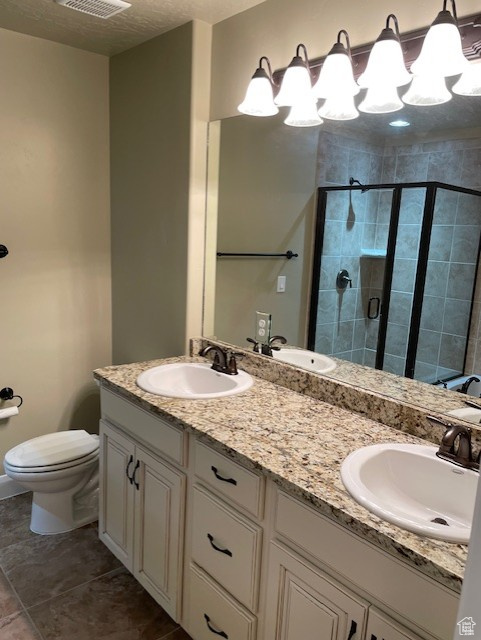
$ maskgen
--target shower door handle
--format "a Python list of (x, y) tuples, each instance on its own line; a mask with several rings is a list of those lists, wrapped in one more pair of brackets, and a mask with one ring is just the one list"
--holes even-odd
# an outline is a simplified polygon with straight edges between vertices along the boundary
[(367, 315), (368, 319), (376, 319), (379, 317), (380, 307), (380, 298), (378, 297), (372, 297), (370, 298), (369, 298)]

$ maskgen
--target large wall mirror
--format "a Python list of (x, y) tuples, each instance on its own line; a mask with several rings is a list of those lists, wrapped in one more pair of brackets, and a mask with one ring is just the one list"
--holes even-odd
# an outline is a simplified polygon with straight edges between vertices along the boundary
[[(286, 337), (289, 344), (318, 351), (362, 365), (376, 366), (376, 346), (379, 328), (375, 298), (383, 300), (386, 267), (390, 262), (389, 321), (384, 328), (384, 346), (381, 369), (405, 376), (409, 345), (415, 332), (418, 360), (411, 366), (411, 376), (427, 383), (459, 373), (481, 373), (481, 344), (477, 337), (481, 304), (481, 278), (476, 278), (481, 226), (481, 150), (481, 98), (455, 97), (448, 103), (427, 109), (406, 106), (397, 114), (376, 115), (362, 114), (357, 120), (343, 123), (324, 122), (320, 127), (294, 128), (284, 125), (285, 113), (267, 119), (239, 116), (212, 123), (209, 156), (209, 194), (210, 238), (206, 301), (208, 306), (206, 334), (246, 348), (255, 328), (255, 311), (272, 313), (272, 332)], [(290, 250), (299, 256), (295, 258), (260, 256), (215, 256), (214, 253), (283, 254)], [(336, 275), (345, 268), (353, 285), (341, 290), (336, 285)], [(397, 217), (391, 257), (387, 252), (393, 210)], [(411, 124), (397, 128), (389, 123), (401, 118)], [(322, 244), (314, 251), (316, 237), (322, 224)], [(285, 292), (278, 291), (280, 276), (285, 277)], [(418, 324), (412, 329), (411, 320), (414, 307)], [(425, 269), (421, 287), (418, 271)], [(431, 218), (427, 223), (424, 217), (429, 208)]]

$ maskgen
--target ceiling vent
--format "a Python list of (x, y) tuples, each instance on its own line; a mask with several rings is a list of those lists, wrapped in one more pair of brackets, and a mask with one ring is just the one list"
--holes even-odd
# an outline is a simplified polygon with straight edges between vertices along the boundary
[(122, 0), (54, 0), (59, 4), (84, 13), (100, 18), (107, 19), (123, 11), (131, 6), (131, 4)]

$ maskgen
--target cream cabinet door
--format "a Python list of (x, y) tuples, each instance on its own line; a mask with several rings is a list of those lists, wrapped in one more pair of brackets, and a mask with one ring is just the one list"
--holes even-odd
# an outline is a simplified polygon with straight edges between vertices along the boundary
[(362, 640), (368, 604), (360, 598), (289, 550), (276, 543), (272, 543), (270, 548), (266, 616), (266, 640), (333, 640)]
[(100, 421), (100, 467), (99, 490), (99, 537), (110, 550), (129, 570), (133, 572), (134, 516), (134, 494), (131, 480), (135, 463), (135, 446), (131, 440), (110, 427), (106, 422)]
[(180, 578), (182, 565), (184, 505), (184, 475), (138, 446), (136, 450), (136, 471), (134, 479), (135, 497), (135, 524), (134, 575), (158, 603), (177, 621), (179, 614), (179, 606)]
[(369, 613), (366, 635), (366, 640), (421, 640), (420, 636), (417, 635), (392, 620), (385, 614), (371, 607)]

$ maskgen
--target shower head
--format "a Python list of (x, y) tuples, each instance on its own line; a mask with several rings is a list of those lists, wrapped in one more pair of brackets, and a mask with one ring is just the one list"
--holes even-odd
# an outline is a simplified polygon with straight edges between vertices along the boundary
[(360, 186), (361, 186), (361, 193), (364, 193), (369, 190), (369, 187), (362, 185), (362, 183), (358, 180), (357, 180), (350, 176), (349, 181), (350, 186), (354, 186), (352, 185), (357, 184)]

